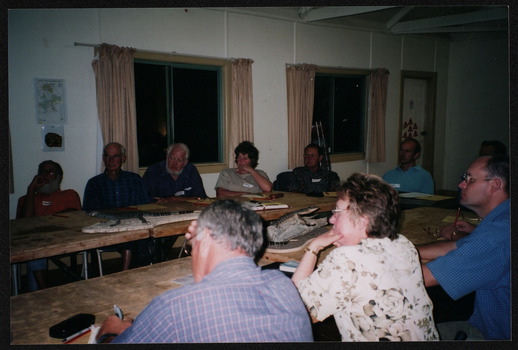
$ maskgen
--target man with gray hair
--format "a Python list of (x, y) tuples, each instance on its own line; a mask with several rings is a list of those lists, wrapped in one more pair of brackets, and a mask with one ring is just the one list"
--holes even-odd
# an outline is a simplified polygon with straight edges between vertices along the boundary
[(150, 198), (155, 200), (159, 203), (176, 201), (180, 201), (197, 198), (207, 198), (201, 177), (195, 166), (189, 162), (190, 151), (186, 144), (180, 143), (175, 143), (168, 147), (166, 159), (162, 161), (149, 166), (143, 176), (144, 185)]
[(296, 289), (289, 279), (278, 270), (262, 269), (255, 264), (254, 260), (263, 246), (264, 236), (261, 218), (254, 212), (243, 207), (233, 200), (221, 200), (213, 203), (204, 209), (197, 222), (193, 220), (186, 235), (192, 246), (192, 269), (195, 282), (166, 292), (152, 300), (150, 304), (133, 321), (110, 316), (102, 325), (97, 337), (101, 337), (105, 334), (116, 336), (113, 341), (117, 343), (165, 343), (180, 342), (184, 343), (227, 342), (296, 342), (313, 340), (311, 325), (308, 314)]

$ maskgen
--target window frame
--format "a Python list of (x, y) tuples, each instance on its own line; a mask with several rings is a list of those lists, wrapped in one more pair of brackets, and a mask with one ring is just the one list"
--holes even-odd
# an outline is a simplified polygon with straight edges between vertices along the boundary
[(336, 67), (318, 67), (315, 74), (350, 75), (365, 76), (365, 105), (364, 107), (366, 112), (364, 121), (365, 125), (363, 132), (364, 132), (364, 152), (359, 152), (332, 154), (329, 155), (331, 163), (350, 162), (352, 161), (365, 160), (366, 156), (365, 150), (367, 146), (367, 133), (368, 127), (369, 105), (370, 95), (369, 97), (370, 85), (370, 80), (367, 78), (371, 75), (371, 70), (363, 69), (340, 68)]
[[(219, 173), (224, 169), (228, 168), (228, 150), (230, 110), (231, 102), (231, 80), (232, 60), (228, 59), (172, 54), (153, 52), (137, 51), (134, 55), (134, 60), (141, 60), (161, 62), (169, 62), (193, 65), (216, 66), (221, 67), (222, 97), (222, 113), (221, 117), (222, 129), (222, 145), (221, 149), (222, 155), (222, 161), (211, 163), (194, 163), (200, 174)], [(139, 167), (139, 174), (142, 176), (148, 167)]]

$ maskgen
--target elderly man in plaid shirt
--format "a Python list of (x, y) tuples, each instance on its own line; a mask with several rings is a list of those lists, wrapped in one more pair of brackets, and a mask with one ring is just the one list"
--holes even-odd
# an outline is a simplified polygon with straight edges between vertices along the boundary
[(263, 245), (263, 237), (262, 221), (256, 213), (231, 200), (221, 200), (213, 203), (201, 213), (197, 222), (193, 221), (186, 236), (192, 245), (192, 269), (195, 282), (177, 289), (171, 290), (155, 298), (151, 302), (136, 318), (134, 322), (111, 316), (103, 323), (97, 338), (114, 338), (113, 343), (150, 343), (263, 342), (292, 342), (313, 341), (311, 325), (308, 313), (296, 289), (289, 279), (278, 270), (262, 269), (255, 264), (254, 259)]

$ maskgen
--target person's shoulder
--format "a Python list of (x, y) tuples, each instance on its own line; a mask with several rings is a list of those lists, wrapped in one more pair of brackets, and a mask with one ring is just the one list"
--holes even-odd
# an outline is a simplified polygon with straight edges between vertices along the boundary
[(67, 190), (63, 190), (59, 191), (60, 195), (65, 196), (79, 196), (78, 194), (75, 190), (71, 189), (65, 189)]
[(165, 168), (165, 160), (163, 160), (161, 161), (148, 166), (146, 170), (144, 175), (149, 173), (158, 172), (162, 170), (162, 168)]

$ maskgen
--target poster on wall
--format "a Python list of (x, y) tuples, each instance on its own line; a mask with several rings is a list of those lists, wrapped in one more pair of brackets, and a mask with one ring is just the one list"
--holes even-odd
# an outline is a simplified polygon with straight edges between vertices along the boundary
[(65, 79), (42, 79), (36, 78), (34, 80), (36, 108), (36, 119), (38, 124), (63, 124), (67, 122), (66, 109)]
[(64, 125), (42, 125), (42, 151), (46, 152), (57, 151), (64, 151)]

